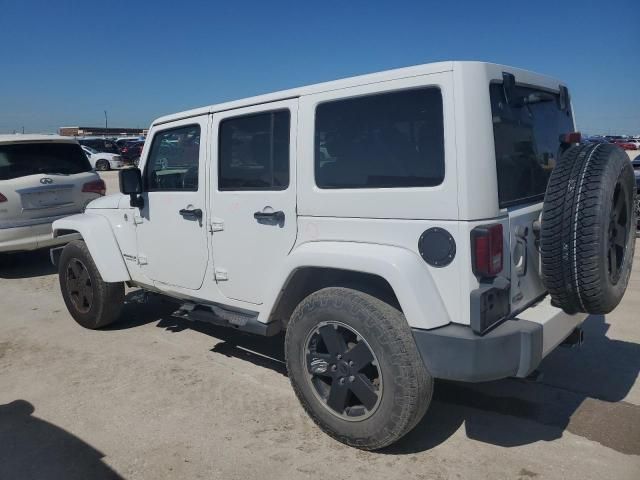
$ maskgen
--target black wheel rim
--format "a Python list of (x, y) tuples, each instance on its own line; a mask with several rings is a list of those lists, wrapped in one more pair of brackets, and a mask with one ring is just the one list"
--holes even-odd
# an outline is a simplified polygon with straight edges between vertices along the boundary
[(613, 197), (613, 203), (610, 218), (608, 235), (607, 266), (610, 280), (614, 285), (618, 281), (621, 275), (624, 263), (630, 228), (629, 224), (631, 217), (630, 207), (627, 193), (621, 182), (617, 182)]
[(321, 322), (306, 338), (302, 361), (305, 366), (308, 379), (315, 396), (319, 399), (321, 404), (333, 414), (348, 421), (361, 421), (372, 415), (377, 409), (382, 398), (382, 375), (377, 358), (364, 337), (351, 327), (339, 322)]
[(82, 313), (86, 313), (90, 311), (93, 301), (93, 286), (87, 269), (83, 263), (79, 260), (74, 258), (68, 263), (66, 271), (66, 283), (69, 296), (75, 308)]

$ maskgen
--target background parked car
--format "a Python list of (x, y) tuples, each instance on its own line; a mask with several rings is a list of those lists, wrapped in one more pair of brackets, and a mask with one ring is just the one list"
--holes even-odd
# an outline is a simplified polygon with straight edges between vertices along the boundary
[(118, 148), (120, 149), (126, 145), (127, 143), (140, 141), (144, 142), (144, 138), (142, 137), (120, 137), (115, 139), (115, 142)]
[(75, 238), (74, 234), (53, 239), (51, 225), (54, 220), (83, 211), (89, 202), (105, 194), (105, 184), (93, 170), (90, 163), (77, 141), (73, 138), (50, 135), (0, 135), (0, 252), (30, 250), (65, 243)]
[(131, 142), (128, 142), (120, 148), (120, 154), (124, 160), (130, 162), (135, 163), (139, 160), (144, 145), (144, 141), (135, 141)]
[(99, 152), (92, 148), (85, 145), (80, 146), (87, 156), (93, 168), (100, 171), (104, 171), (112, 169), (117, 169), (123, 167), (124, 163), (121, 155), (104, 152)]
[(89, 146), (99, 152), (103, 152), (116, 154), (120, 154), (118, 147), (114, 141), (110, 139), (100, 138), (83, 138), (78, 140), (81, 145)]
[(617, 140), (613, 143), (615, 143), (622, 148), (626, 150), (636, 150), (640, 147), (640, 143), (633, 141), (635, 140), (629, 139), (619, 139), (621, 140)]

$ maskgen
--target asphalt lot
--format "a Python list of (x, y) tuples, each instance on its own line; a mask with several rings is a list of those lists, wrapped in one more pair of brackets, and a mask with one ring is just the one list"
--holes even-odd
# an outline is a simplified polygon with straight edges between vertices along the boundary
[[(262, 479), (267, 478), (389, 478), (630, 479), (640, 478), (640, 324), (640, 254), (636, 255), (630, 286), (621, 305), (611, 315), (590, 317), (585, 325), (587, 343), (578, 349), (557, 349), (542, 364), (543, 381), (535, 383), (512, 379), (475, 385), (437, 382), (434, 402), (421, 424), (398, 444), (382, 452), (370, 453), (349, 448), (322, 434), (303, 412), (290, 388), (284, 367), (282, 337), (264, 339), (202, 324), (192, 324), (171, 317), (172, 306), (157, 299), (146, 301), (135, 291), (129, 292), (122, 322), (105, 331), (88, 331), (76, 325), (66, 311), (47, 252), (15, 254), (8, 266), (0, 267), (0, 479), (97, 478), (153, 479), (184, 478)], [(118, 188), (116, 172), (104, 173), (109, 193)]]

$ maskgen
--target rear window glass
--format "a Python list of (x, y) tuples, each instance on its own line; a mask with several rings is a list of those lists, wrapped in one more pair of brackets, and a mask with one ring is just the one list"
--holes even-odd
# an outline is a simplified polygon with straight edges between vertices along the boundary
[(315, 183), (321, 188), (370, 188), (425, 187), (438, 185), (443, 181), (445, 168), (444, 156), (443, 105), (441, 91), (435, 87), (399, 91), (328, 102), (319, 105), (316, 110), (315, 139)]
[(91, 171), (91, 166), (85, 154), (79, 145), (72, 143), (20, 143), (16, 144), (0, 144), (0, 180), (4, 180), (37, 174), (63, 174), (68, 175)]
[(498, 184), (499, 204), (500, 208), (542, 200), (551, 172), (555, 166), (561, 151), (560, 135), (574, 131), (574, 126), (570, 108), (563, 112), (559, 106), (558, 95), (532, 88), (516, 86), (516, 97), (532, 99), (532, 103), (511, 105), (507, 104), (502, 83), (492, 83), (490, 87), (490, 92)]

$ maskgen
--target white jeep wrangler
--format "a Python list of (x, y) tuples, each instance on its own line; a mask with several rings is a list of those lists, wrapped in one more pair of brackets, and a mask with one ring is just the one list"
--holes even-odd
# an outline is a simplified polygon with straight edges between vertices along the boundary
[(416, 425), (429, 406), (435, 378), (475, 382), (511, 377), (527, 377), (559, 343), (581, 341), (580, 326), (588, 313), (608, 313), (619, 303), (628, 283), (635, 242), (634, 173), (627, 156), (614, 144), (579, 145), (567, 88), (552, 78), (505, 66), (476, 62), (441, 62), (350, 78), (201, 108), (159, 118), (151, 126), (138, 169), (120, 171), (120, 194), (93, 200), (84, 213), (54, 222), (55, 235), (78, 233), (83, 237), (54, 253), (65, 303), (74, 319), (85, 328), (101, 328), (119, 318), (126, 284), (172, 297), (182, 303), (179, 314), (189, 319), (227, 325), (248, 332), (270, 336), (286, 330), (286, 362), (293, 389), (307, 412), (322, 429), (340, 441), (364, 449), (379, 449), (396, 441)]

